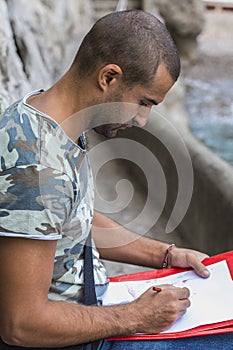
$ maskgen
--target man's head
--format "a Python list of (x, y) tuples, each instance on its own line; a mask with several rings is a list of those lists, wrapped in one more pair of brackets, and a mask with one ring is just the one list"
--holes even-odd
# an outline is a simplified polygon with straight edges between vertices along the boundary
[[(100, 103), (111, 102), (128, 102), (149, 107), (162, 101), (167, 92), (178, 78), (180, 70), (180, 62), (178, 53), (174, 43), (164, 24), (151, 14), (142, 11), (134, 10), (111, 13), (97, 21), (85, 37), (78, 51), (71, 68), (74, 76), (74, 81), (80, 79), (84, 82), (93, 77), (96, 81), (96, 85), (99, 89), (95, 89), (95, 98), (89, 101), (91, 105)], [(105, 135), (110, 137), (115, 136), (116, 132), (104, 132), (105, 126), (96, 128), (97, 132), (105, 133)], [(142, 126), (145, 122), (138, 122), (135, 118), (133, 123), (137, 123)]]
[(84, 77), (92, 73), (96, 70), (108, 64), (113, 63), (121, 67), (123, 74), (123, 82), (130, 87), (138, 84), (143, 85), (147, 85), (151, 82), (160, 63), (163, 62), (173, 80), (176, 81), (179, 75), (180, 69), (180, 62), (178, 53), (175, 45), (171, 37), (164, 24), (151, 14), (143, 11), (133, 10), (128, 11), (114, 12), (105, 16), (97, 21), (85, 37), (78, 51), (74, 61), (81, 76)]

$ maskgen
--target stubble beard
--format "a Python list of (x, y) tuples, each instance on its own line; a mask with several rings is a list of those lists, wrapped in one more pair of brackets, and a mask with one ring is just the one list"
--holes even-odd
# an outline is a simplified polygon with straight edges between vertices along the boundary
[[(115, 123), (103, 124), (96, 127), (94, 127), (95, 132), (99, 134), (103, 135), (107, 138), (112, 138), (116, 136), (119, 129), (120, 128), (125, 124), (121, 123), (116, 123), (118, 122)], [(122, 91), (115, 93), (110, 96), (105, 100), (103, 101), (98, 100), (100, 99), (96, 99), (93, 101), (93, 105), (96, 105), (101, 103), (122, 102), (124, 92), (122, 89)], [(111, 120), (111, 116), (110, 115), (109, 120)]]

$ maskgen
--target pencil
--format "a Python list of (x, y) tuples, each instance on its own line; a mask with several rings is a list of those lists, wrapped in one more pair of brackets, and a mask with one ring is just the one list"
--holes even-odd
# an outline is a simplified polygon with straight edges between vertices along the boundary
[(163, 290), (159, 287), (154, 286), (153, 289), (153, 291), (160, 292)]

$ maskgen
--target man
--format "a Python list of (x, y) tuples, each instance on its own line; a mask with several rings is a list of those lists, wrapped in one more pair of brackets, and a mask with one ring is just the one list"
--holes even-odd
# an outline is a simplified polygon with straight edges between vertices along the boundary
[[(50, 348), (71, 347), (76, 350), (77, 345), (101, 339), (138, 332), (160, 332), (169, 328), (190, 306), (188, 289), (164, 285), (158, 294), (151, 288), (135, 301), (125, 305), (107, 306), (83, 306), (83, 271), (84, 246), (93, 222), (93, 183), (82, 134), (76, 144), (64, 131), (66, 123), (72, 115), (77, 115), (76, 126), (82, 131), (94, 126), (96, 131), (110, 137), (116, 136), (118, 130), (128, 124), (145, 125), (149, 113), (141, 113), (141, 106), (146, 106), (147, 111), (155, 104), (160, 103), (179, 75), (179, 58), (174, 44), (164, 26), (152, 15), (139, 11), (127, 11), (111, 14), (98, 21), (84, 39), (71, 67), (65, 75), (47, 91), (39, 91), (28, 95), (8, 108), (0, 120), (1, 156), (0, 186), (1, 190), (0, 239), (1, 284), (0, 289), (0, 321), (1, 349), (30, 348)], [(99, 259), (98, 253), (101, 258), (159, 268), (166, 264), (178, 267), (193, 267), (197, 274), (205, 278), (210, 274), (202, 262), (206, 255), (196, 251), (174, 247), (164, 243), (137, 236), (97, 212), (94, 218), (93, 238), (96, 246), (93, 250), (94, 274), (97, 298), (100, 302), (108, 284), (105, 270)], [(108, 102), (121, 102), (130, 103), (138, 107), (133, 115), (120, 116), (111, 124), (106, 123), (106, 117), (81, 112)], [(138, 343), (102, 342), (101, 349), (140, 348), (167, 348), (166, 342)], [(207, 338), (211, 348), (219, 349), (219, 338)], [(225, 335), (224, 349), (229, 349), (230, 339)], [(171, 346), (181, 349), (179, 342)]]

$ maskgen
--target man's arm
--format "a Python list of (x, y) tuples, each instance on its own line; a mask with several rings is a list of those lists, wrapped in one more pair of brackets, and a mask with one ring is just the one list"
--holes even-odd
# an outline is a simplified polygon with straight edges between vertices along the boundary
[[(128, 263), (143, 266), (155, 268), (162, 268), (167, 249), (169, 244), (157, 241), (131, 232), (105, 216), (95, 211), (95, 213), (92, 232), (95, 243), (100, 253), (102, 259)], [(191, 267), (202, 277), (209, 277), (209, 272), (202, 262), (209, 255), (190, 249), (185, 249), (174, 247), (169, 254), (169, 265), (173, 267), (180, 267), (182, 268)]]
[(135, 301), (125, 305), (113, 306), (87, 306), (60, 301), (49, 301), (47, 297), (51, 279), (56, 245), (56, 241), (45, 241), (19, 238), (1, 237), (0, 242), (0, 335), (7, 344), (31, 347), (61, 347), (88, 342), (93, 340), (139, 332), (159, 332), (168, 328), (184, 313), (189, 305), (189, 293), (187, 288), (176, 288), (172, 286), (163, 286), (161, 292), (157, 293), (151, 288)]

